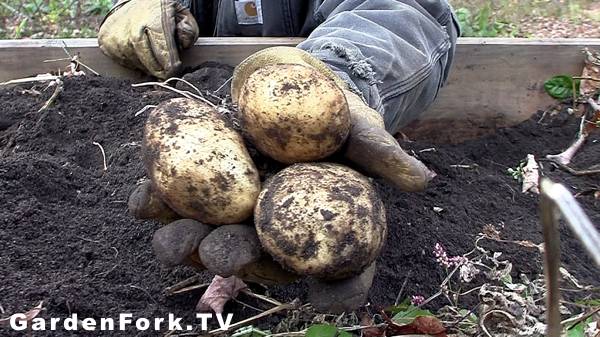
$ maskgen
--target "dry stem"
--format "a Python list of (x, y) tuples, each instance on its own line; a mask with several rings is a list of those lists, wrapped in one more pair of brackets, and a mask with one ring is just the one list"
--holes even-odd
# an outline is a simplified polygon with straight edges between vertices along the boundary
[[(200, 100), (205, 103), (214, 108), (217, 108), (214, 104), (205, 98), (188, 91), (180, 90), (170, 86), (163, 82), (143, 82), (145, 83), (132, 84), (132, 87), (156, 86), (172, 91), (187, 98)], [(177, 79), (186, 82), (188, 82), (182, 79)], [(169, 80), (174, 80), (173, 78)]]
[(246, 325), (261, 318), (286, 310), (292, 310), (297, 308), (298, 304), (297, 300), (292, 301), (294, 302), (282, 304), (275, 307), (259, 314), (231, 325), (226, 329), (217, 329), (210, 331), (208, 335), (214, 335), (228, 332), (230, 331)]
[(59, 95), (63, 90), (63, 83), (61, 79), (57, 77), (56, 82), (55, 89), (52, 95), (38, 111), (38, 113), (42, 112), (48, 108), (55, 102)]

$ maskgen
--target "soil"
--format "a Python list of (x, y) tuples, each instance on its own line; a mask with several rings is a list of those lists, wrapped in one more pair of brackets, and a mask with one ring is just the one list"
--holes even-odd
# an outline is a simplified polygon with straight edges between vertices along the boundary
[[(97, 77), (65, 79), (63, 92), (52, 107), (41, 113), (36, 112), (51, 95), (52, 87), (36, 96), (27, 86), (0, 90), (0, 280), (0, 317), (29, 310), (43, 300), (45, 309), (40, 317), (63, 317), (75, 312), (81, 317), (117, 317), (121, 313), (131, 313), (135, 317), (165, 317), (172, 313), (188, 322), (195, 322), (193, 310), (202, 290), (169, 297), (162, 294), (165, 288), (194, 275), (196, 271), (186, 267), (168, 269), (160, 266), (153, 255), (150, 243), (153, 232), (161, 225), (153, 221), (138, 221), (128, 214), (126, 202), (130, 193), (145, 176), (140, 156), (141, 131), (148, 112), (135, 116), (146, 104), (156, 104), (174, 95), (163, 91), (130, 87), (129, 81)], [(432, 255), (434, 243), (442, 243), (450, 255), (463, 254), (472, 249), (475, 236), (487, 224), (497, 225), (503, 239), (543, 241), (537, 214), (538, 196), (521, 193), (519, 183), (507, 174), (507, 168), (514, 167), (530, 153), (539, 158), (546, 154), (559, 152), (571, 143), (578, 128), (578, 119), (560, 114), (538, 125), (536, 117), (515, 127), (498, 130), (497, 134), (456, 145), (440, 145), (412, 142), (401, 143), (438, 174), (428, 189), (421, 193), (401, 193), (377, 181), (378, 188), (387, 207), (389, 234), (370, 294), (370, 303), (380, 306), (392, 304), (408, 275), (404, 296), (434, 294), (445, 275)], [(544, 174), (579, 194), (578, 199), (593, 222), (600, 225), (600, 200), (593, 196), (600, 186), (599, 176), (574, 177), (544, 162)], [(577, 240), (567, 228), (561, 228), (563, 264), (583, 283), (599, 285), (598, 271)], [(485, 246), (499, 252), (514, 263), (513, 274), (537, 275), (542, 271), (539, 253), (516, 245), (490, 242)], [(306, 300), (305, 281), (271, 288), (266, 293), (281, 301)], [(196, 83), (204, 81), (202, 89), (215, 90), (223, 84), (232, 69), (212, 65), (203, 70)], [(600, 137), (597, 132), (576, 157), (574, 167), (585, 168), (597, 163), (600, 157)], [(232, 301), (225, 309), (236, 313), (235, 320), (257, 314), (254, 310)], [(258, 323), (263, 326), (276, 324), (283, 316), (273, 316)], [(58, 332), (36, 332), (33, 336), (66, 336), (72, 333)], [(103, 169), (101, 148), (93, 143), (100, 144), (106, 154), (107, 171)], [(119, 336), (118, 332), (94, 332), (95, 336)], [(0, 327), (0, 335), (22, 335)], [(451, 167), (458, 165), (478, 165), (473, 169)], [(202, 281), (210, 281), (211, 275), (200, 273)], [(157, 336), (155, 332), (139, 333), (135, 336)]]

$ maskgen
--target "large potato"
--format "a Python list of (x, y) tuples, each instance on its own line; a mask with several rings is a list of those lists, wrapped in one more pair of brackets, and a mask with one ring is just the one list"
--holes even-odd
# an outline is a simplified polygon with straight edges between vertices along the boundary
[(225, 123), (214, 109), (206, 104), (192, 99), (176, 98), (162, 103), (152, 111), (145, 126), (143, 144), (143, 156), (147, 171), (155, 189), (161, 198), (175, 211), (183, 217), (195, 219), (204, 223), (216, 225), (238, 223), (245, 220), (251, 215), (260, 190), (260, 183), (258, 173), (246, 149), (241, 136)]
[(243, 127), (256, 147), (265, 154), (280, 162), (290, 163), (314, 161), (325, 158), (335, 152), (344, 144), (350, 129), (350, 117), (347, 103), (343, 92), (332, 79), (307, 66), (288, 64), (278, 64), (261, 68), (249, 76), (241, 90), (239, 100), (240, 113)]
[(287, 269), (301, 275), (309, 275), (324, 279), (340, 279), (359, 273), (377, 258), (384, 242), (387, 228), (383, 203), (368, 179), (360, 174), (342, 165), (326, 163), (296, 164), (283, 170), (269, 180), (260, 195), (255, 210), (255, 223), (259, 239), (267, 252)]

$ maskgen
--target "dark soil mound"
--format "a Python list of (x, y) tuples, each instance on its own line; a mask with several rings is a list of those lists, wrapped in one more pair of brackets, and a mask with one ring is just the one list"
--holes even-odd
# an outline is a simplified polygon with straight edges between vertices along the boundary
[[(40, 314), (45, 318), (66, 316), (73, 312), (84, 318), (118, 317), (119, 313), (132, 313), (135, 318), (165, 317), (172, 313), (190, 323), (197, 323), (192, 313), (200, 291), (172, 297), (162, 296), (163, 289), (195, 274), (190, 268), (164, 269), (154, 259), (150, 245), (152, 234), (160, 225), (154, 221), (135, 221), (127, 212), (126, 201), (137, 182), (146, 176), (140, 158), (141, 131), (146, 115), (134, 116), (144, 105), (157, 103), (174, 95), (160, 91), (133, 89), (127, 81), (104, 78), (77, 78), (65, 80), (65, 88), (53, 107), (41, 113), (36, 112), (50, 95), (52, 88), (37, 96), (19, 87), (0, 90), (0, 259), (0, 306), (4, 311), (0, 317), (28, 310), (43, 300), (48, 310)], [(404, 142), (405, 147), (414, 151), (438, 176), (427, 191), (422, 193), (401, 193), (378, 183), (387, 206), (389, 235), (385, 249), (379, 260), (377, 276), (371, 292), (372, 304), (387, 305), (394, 301), (407, 274), (411, 275), (405, 290), (406, 296), (420, 294), (427, 296), (433, 294), (444, 277), (432, 254), (434, 244), (440, 241), (453, 256), (471, 250), (475, 235), (487, 224), (503, 224), (502, 235), (505, 239), (541, 241), (541, 228), (538, 222), (536, 196), (520, 193), (520, 185), (505, 173), (508, 167), (514, 167), (530, 153), (540, 156), (560, 151), (571, 142), (578, 128), (578, 121), (573, 117), (542, 126), (531, 120), (488, 137), (452, 146)], [(573, 235), (563, 227), (563, 262), (582, 282), (598, 284), (597, 271)], [(513, 245), (489, 245), (515, 264), (514, 273), (537, 274), (542, 270), (539, 254)], [(597, 177), (574, 177), (545, 165), (544, 173), (565, 184), (574, 192), (584, 192), (599, 185)], [(586, 168), (600, 159), (600, 145), (597, 134), (576, 158), (575, 165)], [(269, 289), (271, 296), (283, 301), (306, 296), (303, 282)], [(578, 198), (594, 223), (600, 223), (600, 200), (584, 193)], [(227, 78), (220, 66), (213, 82), (205, 68), (199, 77), (204, 89), (216, 90)], [(236, 320), (256, 313), (233, 302), (227, 307), (237, 313)], [(63, 336), (71, 333), (58, 331), (33, 334), (37, 336)], [(452, 168), (456, 165), (478, 164), (476, 169)], [(108, 169), (104, 172), (101, 148), (105, 150)], [(1, 335), (20, 335), (13, 332), (0, 328)], [(138, 336), (156, 336), (156, 332), (134, 333)], [(103, 332), (107, 336), (116, 336), (119, 332)], [(436, 151), (420, 151), (434, 146)], [(274, 323), (280, 318), (274, 317), (267, 322)]]

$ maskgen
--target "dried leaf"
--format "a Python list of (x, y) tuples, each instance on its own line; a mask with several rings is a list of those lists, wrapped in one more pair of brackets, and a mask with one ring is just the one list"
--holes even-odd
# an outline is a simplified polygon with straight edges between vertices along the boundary
[(523, 169), (523, 176), (522, 193), (525, 193), (529, 191), (533, 193), (539, 194), (539, 166), (536, 161), (534, 155), (528, 153), (527, 158), (527, 162)]
[(597, 52), (593, 52), (586, 48), (583, 51), (585, 55), (585, 64), (582, 73), (582, 78), (580, 85), (580, 94), (586, 97), (594, 95), (600, 88), (600, 81), (589, 80), (585, 78), (600, 79), (600, 54)]
[(430, 316), (420, 316), (415, 318), (413, 322), (409, 324), (394, 328), (394, 335), (402, 335), (421, 334), (438, 337), (446, 337), (446, 331), (444, 327), (440, 321), (436, 317)]
[(234, 299), (238, 295), (240, 291), (247, 288), (247, 285), (240, 279), (234, 276), (226, 278), (217, 275), (213, 279), (211, 283), (201, 298), (196, 307), (197, 312), (206, 312), (212, 310), (216, 313), (222, 313), (225, 305), (230, 299)]
[(483, 234), (492, 239), (496, 240), (500, 240), (500, 232), (496, 227), (491, 224), (486, 224), (488, 225), (484, 225), (483, 230), (482, 229)]
[[(25, 319), (18, 319), (15, 321), (20, 322), (24, 321), (29, 322), (31, 322), (34, 318), (38, 316), (39, 314), (43, 309), (43, 301), (41, 301), (36, 307), (30, 310), (24, 314), (20, 313), (21, 314), (15, 314), (12, 316), (16, 315), (20, 315), (19, 316), (25, 315)], [(11, 317), (0, 319), (0, 326), (7, 326), (11, 323), (10, 322)]]

